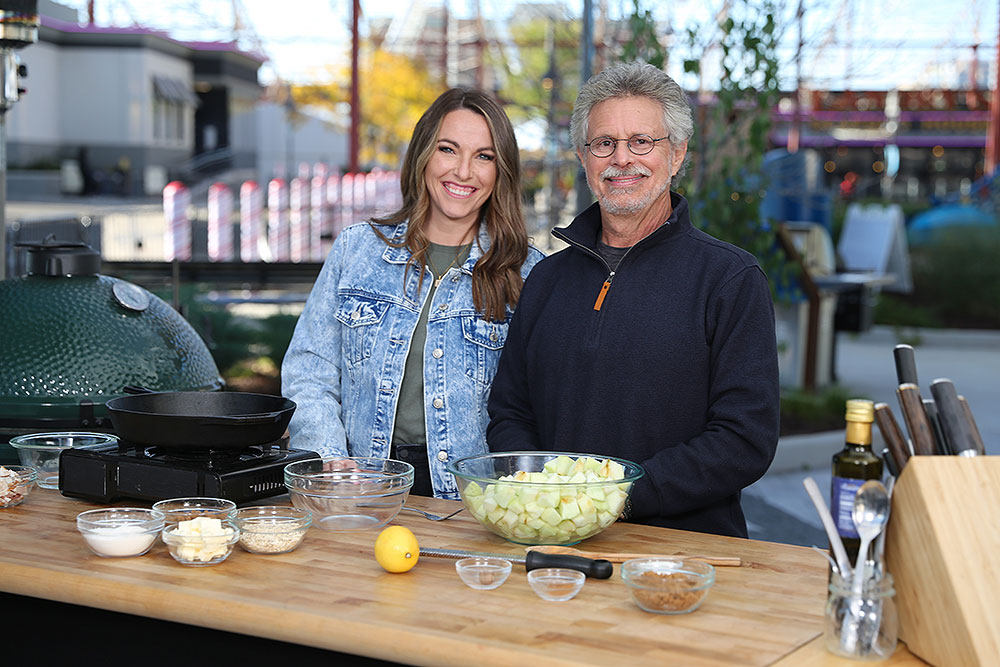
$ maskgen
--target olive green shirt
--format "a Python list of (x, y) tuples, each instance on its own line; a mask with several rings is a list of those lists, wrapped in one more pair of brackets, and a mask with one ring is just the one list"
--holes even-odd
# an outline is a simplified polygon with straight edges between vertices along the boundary
[(392, 444), (426, 444), (426, 430), (424, 404), (423, 359), (429, 310), (436, 291), (433, 281), (439, 275), (447, 274), (448, 269), (461, 266), (468, 258), (472, 243), (459, 246), (447, 246), (429, 243), (426, 255), (429, 271), (425, 278), (431, 280), (431, 291), (423, 307), (411, 340), (400, 388), (392, 440)]

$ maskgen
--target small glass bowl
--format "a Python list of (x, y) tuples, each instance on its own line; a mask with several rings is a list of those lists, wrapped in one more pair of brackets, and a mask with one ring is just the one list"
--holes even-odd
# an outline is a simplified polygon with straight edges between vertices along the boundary
[(164, 513), (167, 526), (183, 521), (192, 519), (201, 516), (223, 520), (230, 519), (233, 512), (236, 508), (236, 504), (232, 501), (220, 498), (204, 497), (187, 497), (162, 500), (153, 504), (152, 508)]
[(20, 504), (29, 494), (34, 487), (37, 477), (37, 472), (33, 467), (20, 465), (0, 466), (0, 508), (12, 507)]
[(465, 584), (471, 588), (481, 590), (492, 590), (503, 584), (509, 576), (512, 570), (512, 565), (510, 561), (504, 559), (484, 557), (470, 557), (456, 561), (455, 566), (458, 575)]
[(278, 554), (292, 551), (300, 545), (312, 521), (312, 512), (300, 508), (285, 506), (254, 506), (236, 510), (233, 514), (233, 520), (240, 531), (239, 543), (244, 550), (257, 554)]
[(684, 558), (645, 558), (625, 561), (621, 567), (621, 578), (628, 587), (637, 606), (647, 612), (665, 614), (684, 614), (695, 610), (702, 604), (715, 580), (715, 567), (700, 560)]
[(162, 539), (167, 546), (171, 556), (181, 564), (196, 567), (214, 565), (222, 562), (228, 558), (240, 536), (240, 530), (232, 520), (221, 520), (222, 533), (203, 535), (179, 535), (180, 524), (167, 525), (162, 532)]
[(127, 557), (140, 556), (148, 552), (164, 525), (164, 514), (160, 511), (142, 508), (109, 508), (85, 511), (77, 515), (77, 527), (91, 551), (101, 557)]
[(528, 572), (527, 576), (529, 584), (536, 594), (543, 599), (550, 601), (567, 601), (576, 596), (585, 583), (586, 575), (581, 571), (559, 568), (540, 568)]
[(17, 436), (10, 439), (10, 445), (16, 449), (21, 463), (36, 469), (38, 473), (37, 482), (39, 487), (50, 489), (59, 489), (59, 464), (62, 451), (73, 448), (80, 449), (92, 449), (118, 443), (118, 438), (113, 434), (82, 432), (55, 432), (51, 433), (34, 433)]

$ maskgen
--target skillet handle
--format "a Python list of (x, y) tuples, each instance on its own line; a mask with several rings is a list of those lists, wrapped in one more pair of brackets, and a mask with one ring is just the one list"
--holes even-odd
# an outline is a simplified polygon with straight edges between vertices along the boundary
[(132, 385), (127, 385), (122, 388), (124, 393), (132, 395), (138, 395), (158, 393), (154, 391), (144, 387)]

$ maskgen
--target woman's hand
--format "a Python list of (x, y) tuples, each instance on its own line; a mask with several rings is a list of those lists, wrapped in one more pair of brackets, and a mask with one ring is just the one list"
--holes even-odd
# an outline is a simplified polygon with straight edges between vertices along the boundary
[(353, 471), (358, 469), (356, 462), (348, 458), (342, 458), (338, 459), (331, 459), (323, 462), (322, 466), (323, 472)]

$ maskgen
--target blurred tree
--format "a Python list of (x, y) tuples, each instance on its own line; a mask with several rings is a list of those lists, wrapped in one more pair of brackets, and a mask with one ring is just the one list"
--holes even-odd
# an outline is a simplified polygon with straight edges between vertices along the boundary
[(692, 183), (688, 195), (697, 224), (713, 235), (745, 249), (757, 256), (778, 296), (790, 277), (790, 267), (776, 244), (772, 221), (760, 218), (760, 199), (767, 193), (762, 166), (768, 143), (772, 108), (777, 102), (779, 91), (777, 49), (780, 35), (777, 8), (772, 0), (734, 0), (714, 27), (702, 26), (688, 28), (688, 44), (696, 57), (684, 61), (684, 72), (697, 74), (702, 82), (703, 67), (713, 58), (718, 58), (719, 80), (716, 90), (702, 91), (696, 109), (696, 141), (691, 145), (693, 169)]
[[(417, 59), (379, 49), (369, 49), (360, 69), (361, 121), (360, 135), (361, 145), (360, 161), (365, 170), (378, 166), (389, 169), (399, 168), (414, 127), (418, 119), (439, 94), (445, 90), (442, 83), (433, 79)], [(335, 71), (331, 68), (328, 82), (296, 85), (291, 89), (296, 105), (316, 107), (329, 110), (339, 117), (348, 117), (343, 109), (350, 99), (350, 69), (345, 67)]]
[[(506, 110), (513, 123), (546, 119), (551, 109), (554, 123), (564, 130), (568, 127), (573, 104), (579, 87), (579, 43), (581, 31), (580, 21), (542, 17), (518, 20), (516, 16), (509, 27), (513, 43), (517, 46), (517, 72), (506, 63), (495, 63), (508, 69), (506, 83), (499, 92), (499, 97), (506, 105)], [(555, 104), (549, 109), (554, 98)]]
[[(718, 16), (713, 24), (693, 25), (687, 29), (687, 45), (694, 57), (684, 60), (684, 72), (696, 75), (704, 83), (703, 70), (710, 63), (719, 65), (720, 75), (717, 89), (699, 92), (694, 101), (695, 134), (689, 144), (690, 175), (675, 188), (689, 199), (694, 223), (717, 238), (730, 242), (754, 254), (766, 272), (776, 293), (787, 283), (790, 269), (777, 247), (771, 222), (760, 218), (760, 200), (765, 191), (762, 167), (770, 124), (770, 112), (778, 97), (778, 41), (777, 8), (772, 0), (731, 0), (725, 14)], [(622, 45), (621, 60), (647, 62), (661, 68), (667, 61), (667, 49), (657, 37), (657, 25), (650, 11), (643, 9), (639, 0), (633, 0), (633, 13), (628, 19), (632, 37)]]
[(625, 62), (644, 62), (655, 66), (661, 69), (665, 69), (668, 56), (666, 49), (659, 39), (657, 32), (657, 24), (650, 11), (643, 9), (640, 5), (640, 0), (633, 0), (633, 11), (627, 20), (630, 38), (622, 45), (621, 60)]

